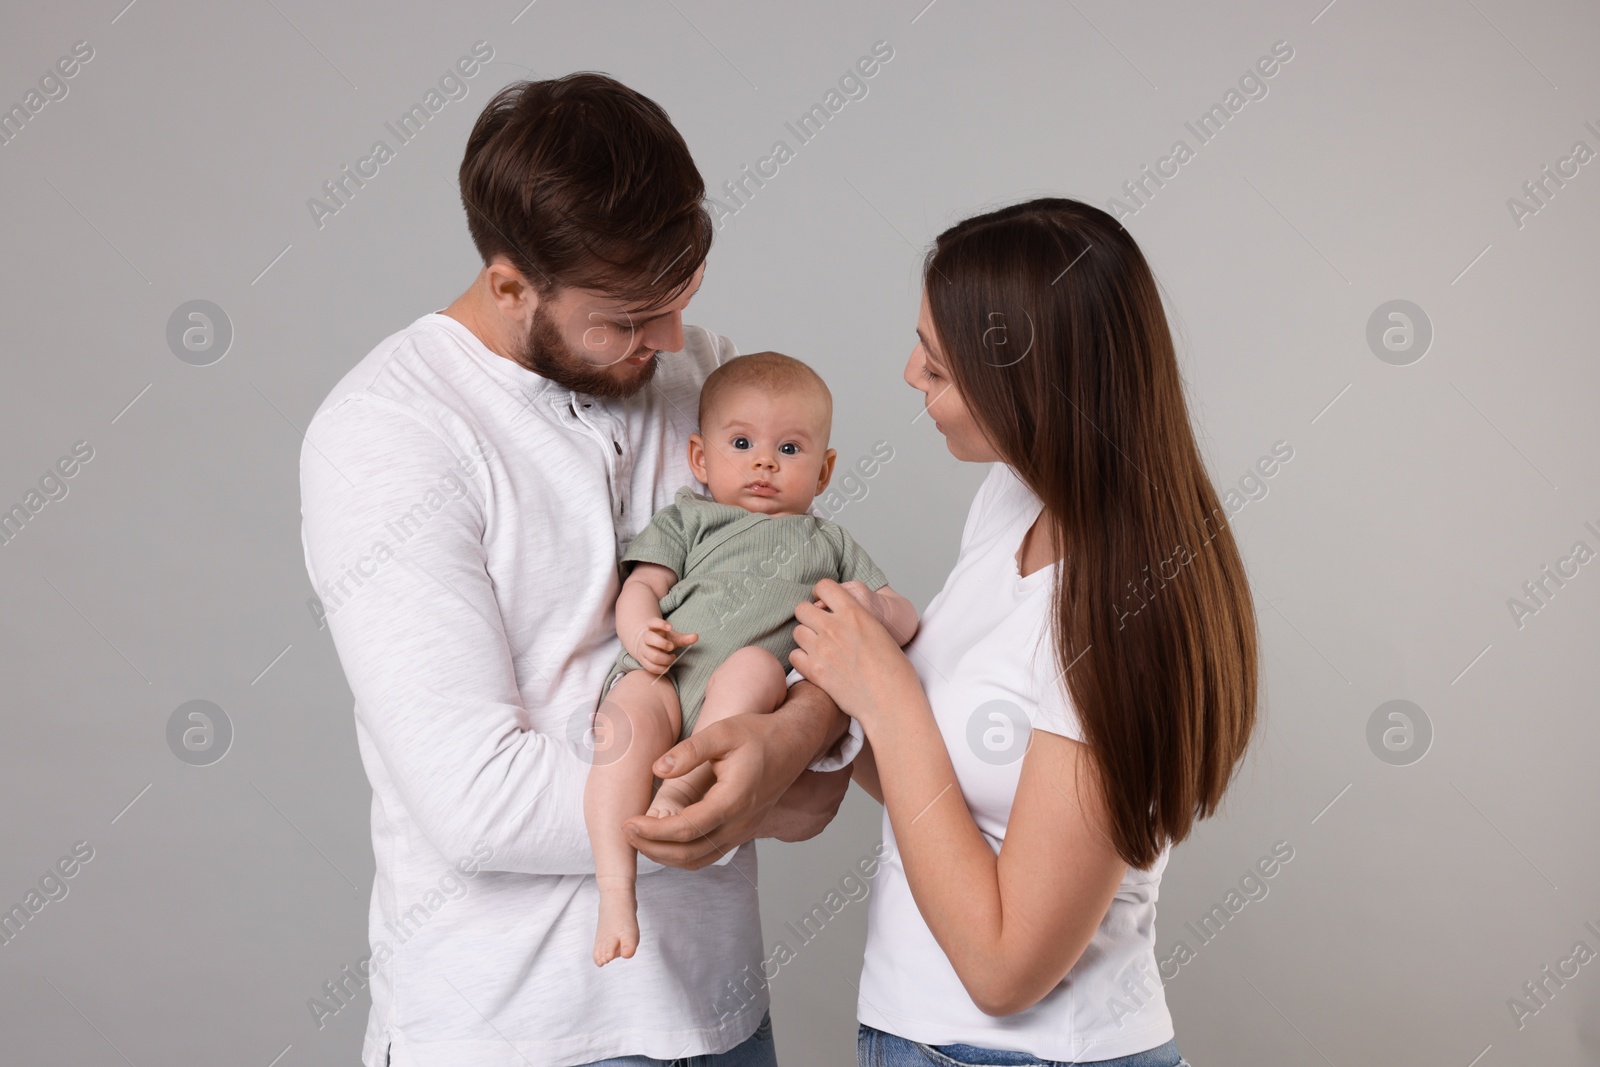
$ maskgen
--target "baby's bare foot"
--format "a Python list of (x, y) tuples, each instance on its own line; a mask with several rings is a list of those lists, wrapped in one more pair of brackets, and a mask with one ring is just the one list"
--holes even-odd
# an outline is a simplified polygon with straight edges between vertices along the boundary
[(664, 818), (680, 814), (698, 798), (685, 788), (676, 779), (664, 782), (651, 801), (646, 815), (659, 818)]
[(599, 915), (593, 950), (593, 958), (596, 965), (602, 967), (616, 958), (631, 958), (635, 953), (640, 937), (636, 914), (636, 900), (632, 882), (625, 887), (602, 888), (600, 892)]

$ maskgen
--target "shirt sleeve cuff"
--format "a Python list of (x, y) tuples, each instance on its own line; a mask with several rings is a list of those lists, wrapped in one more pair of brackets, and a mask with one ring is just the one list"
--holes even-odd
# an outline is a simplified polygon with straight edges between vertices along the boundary
[[(637, 857), (637, 875), (641, 876), (659, 871), (670, 869), (665, 865), (661, 864), (640, 853)], [(727, 851), (717, 860), (713, 862), (710, 866), (723, 866), (730, 862), (735, 854), (742, 848), (743, 843)]]
[[(808, 770), (821, 772), (836, 771), (850, 764), (864, 745), (864, 734), (858, 721), (851, 717), (848, 724), (847, 733), (828, 753), (814, 761), (808, 766)], [(798, 670), (792, 668), (787, 678), (787, 684), (792, 686), (796, 681), (805, 680)]]

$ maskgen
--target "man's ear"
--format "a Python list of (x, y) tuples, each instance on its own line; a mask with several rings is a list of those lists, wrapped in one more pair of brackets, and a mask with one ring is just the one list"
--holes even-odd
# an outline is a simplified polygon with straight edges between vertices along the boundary
[(540, 295), (505, 255), (494, 255), (484, 271), (486, 284), (490, 298), (504, 319), (512, 321), (530, 321), (540, 305)]
[(830, 481), (836, 458), (836, 450), (831, 448), (826, 451), (823, 463), (821, 467), (816, 493), (819, 495), (826, 490)]
[(704, 440), (698, 432), (690, 434), (688, 445), (688, 461), (692, 471), (698, 480), (709, 485)]

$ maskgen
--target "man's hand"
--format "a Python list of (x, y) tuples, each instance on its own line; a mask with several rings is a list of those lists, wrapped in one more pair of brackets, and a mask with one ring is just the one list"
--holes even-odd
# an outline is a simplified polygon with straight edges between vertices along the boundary
[(711, 724), (676, 745), (653, 764), (653, 774), (663, 778), (679, 777), (702, 763), (709, 763), (717, 779), (702, 799), (677, 815), (665, 817), (634, 816), (623, 823), (629, 844), (661, 864), (694, 870), (711, 864), (732, 848), (761, 834), (764, 828), (782, 831), (784, 838), (796, 840), (815, 834), (831, 817), (826, 799), (835, 771), (805, 784), (780, 807), (790, 789), (808, 765), (833, 746), (848, 724), (824, 693), (803, 681), (791, 688), (788, 700), (773, 714), (739, 714)]
[(756, 835), (788, 842), (807, 840), (821, 832), (834, 818), (852, 780), (852, 767), (848, 765), (834, 771), (803, 771), (771, 810)]

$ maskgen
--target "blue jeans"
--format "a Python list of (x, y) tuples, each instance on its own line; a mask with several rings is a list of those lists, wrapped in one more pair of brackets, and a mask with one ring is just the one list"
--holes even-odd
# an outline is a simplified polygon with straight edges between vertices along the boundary
[(729, 1051), (719, 1054), (709, 1054), (666, 1060), (639, 1055), (626, 1056), (595, 1061), (582, 1067), (777, 1067), (769, 1012), (765, 1015), (752, 1035)]
[(859, 1023), (857, 1041), (858, 1067), (1188, 1067), (1187, 1061), (1179, 1054), (1175, 1040), (1149, 1050), (1113, 1059), (1069, 1063), (1065, 1061), (1045, 1061), (1025, 1052), (987, 1049), (964, 1044), (929, 1046)]

